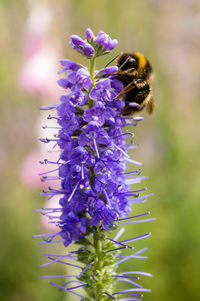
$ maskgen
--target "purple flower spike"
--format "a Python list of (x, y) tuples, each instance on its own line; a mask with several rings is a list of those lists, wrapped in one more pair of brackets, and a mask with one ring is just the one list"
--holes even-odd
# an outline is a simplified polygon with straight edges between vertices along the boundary
[(86, 35), (87, 40), (90, 41), (93, 39), (94, 39), (94, 35), (93, 31), (89, 28), (87, 28), (85, 33)]
[[(58, 131), (49, 138), (45, 136), (39, 140), (46, 144), (52, 145), (53, 151), (58, 154), (57, 160), (45, 159), (39, 163), (45, 165), (50, 164), (50, 170), (40, 173), (41, 181), (49, 182), (44, 191), (39, 194), (58, 202), (55, 208), (44, 208), (35, 210), (49, 218), (49, 224), (57, 227), (58, 231), (33, 236), (43, 239), (42, 245), (62, 243), (66, 248), (72, 243), (78, 248), (72, 252), (61, 252), (65, 255), (47, 253), (45, 263), (41, 265), (41, 268), (61, 263), (76, 269), (75, 275), (41, 276), (45, 279), (52, 278), (59, 279), (59, 284), (52, 282), (49, 283), (70, 294), (75, 294), (80, 300), (99, 300), (103, 301), (114, 300), (141, 300), (142, 294), (150, 291), (137, 283), (140, 275), (149, 277), (151, 274), (129, 268), (127, 272), (117, 273), (117, 267), (124, 262), (134, 263), (134, 259), (146, 260), (147, 256), (142, 254), (147, 248), (135, 249), (135, 242), (149, 237), (151, 233), (147, 231), (133, 236), (123, 237), (123, 227), (114, 237), (110, 230), (114, 230), (123, 225), (142, 223), (154, 220), (153, 218), (144, 218), (150, 212), (141, 212), (128, 216), (132, 209), (132, 204), (143, 203), (150, 194), (144, 195), (145, 188), (130, 185), (136, 185), (147, 177), (140, 176), (140, 171), (136, 166), (134, 171), (126, 172), (127, 162), (133, 166), (142, 164), (132, 159), (128, 153), (129, 149), (134, 149), (133, 140), (134, 135), (130, 127), (143, 119), (142, 117), (122, 116), (125, 103), (118, 96), (124, 87), (122, 82), (117, 78), (118, 66), (111, 66), (99, 71), (94, 70), (96, 58), (109, 52), (117, 45), (117, 41), (101, 30), (96, 37), (89, 27), (86, 31), (86, 41), (73, 34), (70, 42), (73, 48), (89, 59), (89, 68), (67, 59), (62, 59), (60, 62), (63, 68), (59, 73), (67, 72), (57, 83), (65, 90), (60, 99), (60, 104), (42, 107), (43, 110), (55, 110), (57, 114), (48, 115), (49, 123), (53, 119), (57, 121), (57, 126), (52, 127)], [(127, 288), (116, 291), (119, 281), (127, 284)], [(81, 287), (85, 290), (84, 297), (78, 293)], [(51, 187), (54, 180), (57, 184)], [(133, 100), (130, 104), (136, 106)]]

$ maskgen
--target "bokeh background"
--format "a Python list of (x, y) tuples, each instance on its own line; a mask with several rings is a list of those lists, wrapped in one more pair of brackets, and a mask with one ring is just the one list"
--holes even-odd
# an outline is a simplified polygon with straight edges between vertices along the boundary
[[(153, 86), (156, 105), (154, 114), (148, 117), (144, 112), (145, 120), (136, 127), (135, 142), (141, 146), (131, 154), (135, 159), (143, 161), (143, 175), (150, 177), (141, 185), (148, 187), (148, 192), (155, 193), (145, 204), (133, 208), (134, 212), (142, 212), (150, 210), (157, 220), (148, 224), (130, 227), (129, 230), (139, 235), (151, 231), (153, 236), (145, 241), (137, 242), (136, 248), (148, 246), (148, 260), (130, 263), (137, 269), (153, 273), (155, 278), (142, 280), (144, 285), (153, 291), (144, 297), (145, 301), (161, 300), (166, 301), (193, 301), (200, 300), (199, 282), (200, 278), (200, 220), (199, 216), (200, 180), (200, 128), (199, 124), (200, 110), (200, 87), (199, 83), (200, 67), (200, 2), (196, 0), (112, 0), (95, 1), (91, 0), (0, 0), (0, 34), (1, 38), (0, 59), (0, 177), (1, 213), (0, 225), (1, 233), (0, 264), (0, 300), (11, 301), (72, 300), (72, 297), (50, 286), (47, 281), (37, 278), (42, 273), (38, 265), (44, 262), (43, 254), (45, 247), (38, 245), (38, 241), (31, 238), (32, 234), (41, 234), (46, 226), (43, 220), (32, 210), (44, 206), (45, 199), (37, 194), (42, 187), (37, 175), (40, 170), (39, 160), (46, 157), (45, 150), (38, 144), (38, 137), (42, 135), (41, 124), (46, 124), (44, 116), (39, 110), (39, 106), (57, 102), (62, 91), (56, 86), (57, 74), (60, 58), (69, 58), (84, 64), (89, 63), (72, 50), (68, 42), (71, 33), (83, 36), (86, 28), (90, 26), (96, 34), (101, 29), (120, 42), (113, 54), (99, 59), (98, 68), (102, 67), (120, 51), (138, 51), (144, 53), (152, 64), (155, 75)], [(48, 274), (65, 273), (63, 265), (47, 269)]]

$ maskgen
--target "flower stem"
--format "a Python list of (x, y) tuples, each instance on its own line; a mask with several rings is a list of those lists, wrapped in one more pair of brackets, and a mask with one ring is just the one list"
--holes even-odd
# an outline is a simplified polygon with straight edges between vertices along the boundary
[(96, 268), (98, 275), (98, 282), (96, 288), (96, 297), (97, 297), (99, 301), (103, 300), (103, 296), (102, 291), (103, 293), (104, 286), (102, 282), (102, 263), (101, 252), (102, 254), (100, 236), (97, 229), (95, 229), (93, 236), (94, 243), (94, 247), (96, 252)]
[(94, 55), (90, 60), (90, 76), (92, 80), (92, 84), (93, 83), (90, 87), (88, 93), (88, 98), (89, 108), (92, 108), (93, 106), (93, 101), (89, 96), (89, 94), (92, 89), (95, 85), (94, 77), (95, 71), (95, 64), (96, 56), (94, 53)]
[(97, 259), (97, 266), (99, 271), (100, 271), (102, 266), (101, 261), (101, 254), (100, 241), (98, 233), (98, 232), (97, 228), (94, 232), (94, 247), (96, 251)]
[(93, 84), (94, 87), (94, 79), (95, 67), (95, 63), (96, 57), (94, 53), (94, 56), (91, 58), (90, 63), (90, 74)]

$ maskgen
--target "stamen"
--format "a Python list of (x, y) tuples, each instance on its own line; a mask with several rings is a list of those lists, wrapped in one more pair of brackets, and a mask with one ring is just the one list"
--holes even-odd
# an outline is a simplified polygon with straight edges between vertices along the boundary
[(80, 274), (79, 277), (79, 279), (82, 275), (87, 269), (90, 265), (92, 261), (90, 261)]
[[(118, 265), (130, 259), (146, 259), (149, 257), (145, 256), (139, 256), (132, 255), (128, 256), (125, 257), (124, 255), (125, 258), (121, 259), (121, 260), (114, 264), (115, 265), (113, 266)], [(124, 256), (122, 256), (117, 257), (120, 258)]]
[(124, 158), (124, 159), (129, 162), (137, 165), (142, 165), (142, 163), (131, 159), (127, 157)]
[(99, 158), (99, 156), (100, 158), (98, 149), (95, 138), (93, 138), (93, 142), (95, 147), (96, 155), (97, 153), (97, 158)]
[(131, 239), (120, 241), (120, 243), (127, 243), (128, 242), (129, 243), (134, 241), (143, 239), (149, 237), (151, 235), (150, 231), (149, 233), (136, 237)]
[[(61, 217), (59, 216), (53, 216), (46, 214), (46, 216), (50, 219), (59, 219)], [(44, 215), (45, 215), (45, 214), (44, 213)]]
[[(45, 253), (44, 256), (49, 257), (50, 260), (52, 256), (55, 257), (62, 257), (66, 255), (60, 254), (51, 254)], [(66, 256), (66, 258), (68, 258), (73, 261), (77, 261), (77, 256), (73, 256), (68, 253)]]
[(119, 279), (118, 278), (117, 282), (127, 282), (139, 288), (142, 287), (142, 286), (137, 283), (136, 282), (129, 279), (123, 278)]
[(120, 292), (114, 294), (114, 295), (117, 294), (121, 294), (131, 292), (136, 292), (134, 291), (138, 292), (136, 291), (141, 292), (150, 292), (151, 290), (150, 289), (140, 288), (133, 288), (131, 289), (126, 289)]
[(106, 238), (109, 240), (115, 243), (116, 244), (122, 245), (123, 247), (128, 248), (133, 250), (134, 248), (135, 247), (131, 247), (120, 242), (118, 242), (109, 238)]
[(32, 238), (36, 238), (41, 237), (50, 236), (55, 234), (58, 235), (58, 233), (47, 233), (45, 234), (33, 235)]
[[(147, 215), (151, 214), (149, 213), (151, 212), (148, 212), (138, 215), (125, 218), (121, 219), (116, 220), (118, 221), (121, 221), (130, 219), (139, 217)], [(125, 228), (124, 227), (124, 229), (125, 229)]]
[(50, 262), (46, 263), (47, 264), (40, 265), (40, 267), (44, 267), (48, 265), (52, 264), (60, 260), (61, 259), (67, 258), (66, 257), (66, 255), (65, 255), (61, 257), (60, 257), (57, 259), (51, 259), (54, 261)]
[(45, 253), (42, 255), (49, 257), (47, 256), (61, 257), (66, 256), (68, 255), (60, 254), (54, 254)]
[(156, 219), (154, 218), (148, 218), (150, 219), (146, 219), (135, 221), (120, 223), (117, 224), (119, 225), (134, 224), (135, 223), (142, 223), (146, 222), (153, 221)]
[(39, 138), (40, 141), (44, 143), (49, 143), (50, 141), (50, 139), (46, 138)]
[[(125, 300), (129, 299), (127, 300), (138, 301), (142, 301), (142, 299), (138, 298), (126, 298), (124, 299), (125, 298), (118, 300), (120, 301)], [(134, 293), (130, 293), (127, 295), (136, 295)]]
[(104, 194), (105, 194), (108, 206), (111, 207), (111, 204), (109, 198), (105, 189), (104, 190)]
[(38, 175), (40, 176), (53, 172), (58, 171), (58, 168), (45, 172), (41, 173)]
[(86, 298), (77, 293), (70, 290), (68, 290), (69, 292), (75, 295), (81, 299), (85, 299)]
[(151, 194), (143, 196), (136, 198), (134, 198), (133, 200), (129, 200), (133, 203), (140, 202), (141, 201), (145, 202), (145, 199), (153, 195), (152, 192)]
[(102, 294), (104, 294), (111, 298), (111, 299), (116, 300), (115, 298), (106, 292), (102, 292)]
[(61, 118), (54, 116), (53, 116), (49, 114), (47, 118), (48, 120), (52, 119), (61, 120)]
[(125, 136), (129, 136), (126, 138), (132, 137), (130, 138), (134, 137), (134, 134), (130, 132), (126, 132), (128, 133), (124, 133), (120, 135), (113, 137), (113, 139), (120, 139), (118, 138)]
[[(127, 299), (135, 301), (142, 301), (142, 299), (134, 297), (135, 298), (130, 298), (120, 299), (120, 301), (123, 300), (127, 300)], [(123, 292), (118, 293), (120, 294), (124, 295), (123, 294), (131, 296), (135, 296), (135, 293), (133, 293), (129, 292), (131, 293)]]
[(134, 190), (131, 191), (119, 192), (118, 195), (122, 195), (125, 194), (125, 195), (129, 194), (136, 193), (148, 190), (145, 188), (143, 189), (136, 190), (132, 191)]
[[(83, 282), (78, 280), (74, 280), (66, 282), (63, 286), (66, 286), (72, 283), (79, 283), (83, 284)], [(77, 275), (76, 277), (78, 277)]]
[(130, 156), (118, 146), (117, 145), (113, 143), (113, 144), (117, 149), (121, 151), (126, 158), (130, 158)]
[[(125, 231), (125, 227), (123, 227), (123, 229), (122, 227), (114, 238), (114, 241), (117, 241), (121, 236), (124, 232)], [(119, 221), (118, 219), (117, 221)]]
[(124, 175), (135, 174), (139, 175), (141, 173), (141, 169), (140, 169), (133, 171), (129, 172), (125, 172), (123, 173)]
[(49, 257), (47, 258), (53, 261), (46, 264), (41, 266), (41, 267), (45, 266), (49, 264), (54, 264), (52, 263), (58, 262), (66, 265), (71, 266), (82, 269), (82, 267), (80, 266), (75, 265), (65, 262), (59, 259), (63, 259), (69, 256), (65, 255), (66, 256), (55, 259), (51, 257)]
[(118, 248), (107, 251), (108, 252), (106, 253), (115, 251), (123, 249), (126, 247), (121, 247), (119, 248)]
[(40, 276), (41, 279), (58, 278), (66, 278), (77, 277), (77, 275), (54, 275), (52, 276)]
[(40, 107), (40, 110), (50, 110), (55, 108), (59, 105), (57, 104), (53, 104), (55, 105), (44, 106)]
[(148, 249), (146, 248), (144, 248), (140, 250), (139, 251), (134, 253), (135, 254), (124, 256), (118, 256), (118, 258), (124, 258), (114, 264), (114, 266), (122, 263), (123, 262), (128, 260), (132, 258), (139, 259), (145, 259), (148, 257), (144, 256), (137, 256)]
[[(122, 116), (119, 118), (124, 119), (134, 119), (134, 117), (132, 116)], [(143, 117), (143, 119), (144, 119), (144, 118)]]
[(60, 127), (55, 127), (51, 126), (53, 127), (49, 126), (45, 125), (46, 126), (42, 126), (42, 129), (54, 129), (59, 130), (63, 128)]
[(70, 290), (70, 291), (78, 288), (86, 286), (88, 284), (84, 284), (74, 287), (69, 288), (66, 290)]
[(81, 300), (85, 298), (84, 297), (75, 292), (71, 291), (71, 290), (57, 284), (52, 282), (49, 282), (50, 284), (62, 289), (66, 291), (68, 291), (74, 294), (80, 298)]
[(34, 212), (41, 212), (45, 211), (54, 212), (62, 211), (62, 208), (60, 207), (56, 208), (49, 208), (35, 209)]
[(148, 178), (149, 177), (136, 177), (132, 176), (134, 177), (125, 180), (125, 183), (128, 185), (136, 184), (141, 183), (141, 181)]
[(145, 275), (143, 276), (153, 277), (153, 275), (149, 273), (145, 272), (137, 271), (132, 271), (128, 272), (123, 272), (118, 274), (121, 275), (134, 274)]
[(132, 146), (127, 147), (129, 148), (127, 149), (135, 149), (140, 147), (138, 146), (140, 145), (136, 144)]
[(73, 190), (67, 202), (71, 202), (70, 201), (72, 198), (80, 182), (81, 181), (78, 181)]
[(51, 161), (47, 160), (49, 159), (44, 159), (44, 161), (39, 161), (41, 165), (42, 164), (51, 164), (62, 165), (62, 163)]
[(49, 244), (62, 243), (65, 241), (63, 240), (59, 240), (57, 241), (45, 242), (41, 242), (38, 244), (42, 245)]
[(84, 164), (86, 163), (81, 163), (81, 176), (83, 180), (84, 178)]
[(114, 277), (121, 278), (125, 278), (130, 279), (128, 278), (133, 279), (139, 280), (138, 279), (140, 278), (138, 277), (130, 276), (116, 275), (111, 276)]

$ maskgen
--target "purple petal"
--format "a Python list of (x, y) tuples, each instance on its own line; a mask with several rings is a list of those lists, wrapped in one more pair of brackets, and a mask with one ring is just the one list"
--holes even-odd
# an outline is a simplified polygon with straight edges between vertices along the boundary
[(118, 42), (115, 38), (114, 40), (111, 40), (107, 49), (107, 50), (111, 51), (112, 50), (117, 46)]
[(70, 69), (71, 70), (75, 70), (75, 71), (79, 69), (79, 68), (78, 64), (70, 60), (66, 59), (62, 59), (61, 61), (60, 59), (60, 64), (65, 67), (66, 67), (66, 70)]
[(83, 39), (76, 35), (72, 35), (71, 38), (71, 45), (74, 46), (78, 47), (86, 45), (85, 44), (85, 43)]
[(57, 81), (58, 85), (66, 89), (70, 88), (71, 87), (71, 83), (66, 79), (64, 78), (62, 78)]
[(91, 57), (94, 53), (94, 49), (91, 45), (87, 43), (87, 44), (84, 45), (83, 50), (84, 54), (89, 57)]
[(86, 35), (87, 40), (90, 41), (94, 38), (94, 34), (90, 28), (87, 28), (85, 33)]

